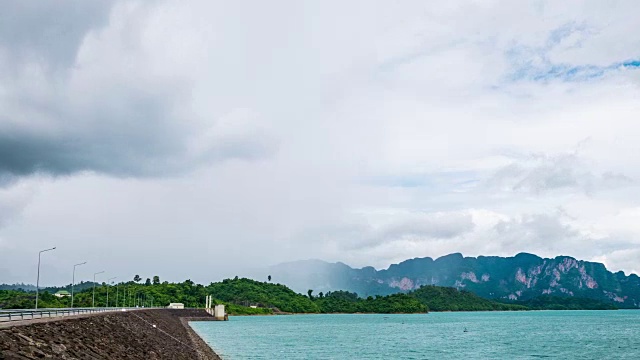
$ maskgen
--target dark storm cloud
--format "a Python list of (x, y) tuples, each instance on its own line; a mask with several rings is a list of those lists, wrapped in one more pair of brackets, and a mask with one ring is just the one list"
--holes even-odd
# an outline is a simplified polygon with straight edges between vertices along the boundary
[[(180, 162), (171, 163), (171, 157), (180, 157), (184, 151), (173, 139), (179, 134), (178, 129), (172, 129), (172, 123), (161, 114), (162, 105), (154, 103), (137, 102), (130, 99), (123, 104), (128, 111), (115, 111), (108, 106), (94, 108), (92, 112), (84, 115), (91, 118), (89, 126), (83, 127), (81, 119), (73, 118), (71, 114), (65, 119), (78, 127), (61, 127), (54, 133), (43, 131), (39, 128), (24, 126), (11, 129), (4, 129), (0, 135), (0, 172), (16, 176), (23, 176), (35, 173), (48, 173), (56, 175), (65, 175), (80, 171), (87, 170), (118, 175), (154, 175), (169, 171), (168, 167), (177, 171), (181, 166)], [(55, 123), (63, 123), (62, 119), (55, 119)]]
[[(221, 111), (218, 116), (196, 114), (192, 111), (190, 81), (181, 77), (182, 63), (161, 73), (144, 58), (145, 45), (125, 40), (138, 36), (135, 28), (123, 29), (125, 36), (107, 36), (100, 32), (108, 24), (113, 1), (29, 1), (9, 2), (0, 2), (0, 85), (0, 132), (0, 183), (37, 173), (64, 175), (87, 171), (117, 176), (158, 176), (184, 172), (208, 162), (235, 158), (252, 159), (261, 157), (272, 149), (269, 136), (257, 132), (250, 121), (239, 129), (234, 120), (248, 121), (244, 118), (234, 118), (219, 126), (228, 110)], [(115, 51), (124, 51), (126, 56), (117, 56)]]
[[(0, 174), (8, 179), (38, 173), (65, 175), (83, 171), (92, 171), (117, 176), (134, 176), (147, 177), (170, 175), (190, 170), (206, 162), (234, 159), (256, 159), (272, 152), (273, 146), (268, 135), (255, 132), (229, 135), (213, 133), (207, 136), (197, 133), (198, 128), (183, 124), (176, 118), (166, 115), (172, 105), (172, 99), (159, 96), (145, 99), (136, 98), (135, 94), (127, 94), (112, 104), (96, 105), (89, 113), (72, 115), (55, 123), (68, 122), (74, 126), (60, 126), (56, 132), (43, 131), (39, 128), (25, 126), (7, 129), (0, 132)], [(190, 151), (191, 142), (201, 143), (196, 151)]]
[(4, 48), (9, 56), (22, 61), (26, 59), (42, 61), (53, 67), (67, 66), (72, 65), (79, 46), (84, 36), (89, 30), (101, 27), (107, 24), (109, 13), (114, 2), (106, 0), (91, 1), (73, 0), (49, 1), (27, 0), (19, 1), (0, 1), (0, 48)]

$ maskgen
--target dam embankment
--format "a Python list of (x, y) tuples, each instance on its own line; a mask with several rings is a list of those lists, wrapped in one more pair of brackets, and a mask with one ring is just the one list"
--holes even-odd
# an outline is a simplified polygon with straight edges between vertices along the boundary
[(0, 360), (53, 358), (54, 359), (220, 359), (212, 350), (188, 325), (187, 321), (209, 321), (214, 319), (203, 310), (195, 309), (176, 310), (172, 309), (152, 309), (107, 313), (81, 317), (54, 319), (50, 321), (22, 324), (0, 329)]

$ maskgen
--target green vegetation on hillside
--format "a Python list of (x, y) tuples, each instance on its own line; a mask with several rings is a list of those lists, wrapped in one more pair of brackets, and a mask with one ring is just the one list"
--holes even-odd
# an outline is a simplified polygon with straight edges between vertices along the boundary
[(235, 315), (273, 315), (273, 310), (269, 308), (258, 307), (254, 308), (235, 304), (229, 303), (225, 306), (225, 310), (228, 314)]
[[(31, 294), (26, 292), (22, 290), (0, 290), (0, 309), (8, 309), (33, 308), (35, 304), (35, 293)], [(61, 306), (54, 306), (57, 307), (63, 307)]]
[[(357, 312), (380, 313), (405, 313), (426, 312), (427, 308), (413, 297), (403, 294), (362, 299), (353, 293), (337, 292), (320, 296), (310, 296), (311, 290), (307, 296), (297, 293), (283, 285), (236, 278), (204, 286), (188, 280), (181, 283), (159, 283), (159, 279), (141, 284), (134, 281), (109, 286), (109, 306), (127, 306), (165, 306), (172, 302), (181, 302), (187, 307), (203, 307), (206, 295), (213, 295), (215, 304), (226, 304), (228, 313), (234, 315), (271, 314), (275, 312), (296, 313), (352, 313)], [(35, 292), (26, 292), (18, 290), (1, 290), (0, 295), (0, 308), (33, 308), (35, 304)], [(70, 297), (58, 298), (47, 292), (40, 292), (39, 307), (70, 307)], [(76, 293), (74, 302), (76, 307), (92, 307), (93, 287)], [(95, 305), (99, 307), (107, 306), (107, 285), (103, 284), (96, 287), (95, 298)]]
[[(26, 292), (34, 292), (35, 294), (36, 286), (34, 285), (21, 283), (11, 284), (2, 283), (0, 286), (0, 290), (18, 290)], [(62, 286), (40, 287), (40, 292), (48, 292), (53, 294), (61, 290), (71, 291), (71, 284)], [(93, 282), (87, 281), (82, 281), (75, 284), (74, 289), (78, 292), (84, 289), (91, 288), (93, 287)]]
[(320, 307), (322, 313), (424, 313), (428, 311), (428, 307), (423, 304), (415, 297), (402, 293), (384, 296), (369, 297), (365, 299), (359, 298), (356, 293), (351, 293), (344, 291), (329, 292), (325, 295), (314, 298), (314, 302)]
[(560, 297), (547, 295), (543, 295), (535, 298), (522, 301), (518, 301), (510, 302), (510, 304), (516, 304), (528, 307), (533, 310), (613, 310), (618, 309), (615, 305), (603, 302), (598, 300), (586, 298), (566, 297)]
[[(470, 292), (453, 288), (433, 286), (424, 286), (412, 292), (362, 298), (355, 293), (341, 291), (313, 294), (313, 290), (309, 290), (306, 295), (297, 293), (283, 285), (246, 279), (228, 279), (206, 286), (187, 280), (181, 283), (160, 282), (158, 278), (145, 282), (138, 276), (138, 282), (132, 281), (109, 286), (105, 284), (95, 286), (95, 305), (99, 307), (107, 306), (107, 289), (109, 293), (109, 306), (131, 306), (166, 306), (172, 302), (182, 303), (187, 307), (203, 307), (206, 295), (212, 295), (216, 304), (225, 304), (230, 315), (258, 315), (280, 313), (421, 313), (429, 311), (496, 311), (554, 309), (615, 309), (615, 307), (595, 300), (582, 298), (544, 296), (525, 301), (511, 302), (498, 302), (480, 297)], [(26, 292), (22, 290), (0, 290), (0, 308), (8, 309), (17, 308), (33, 308), (35, 304), (35, 292)], [(40, 291), (39, 307), (44, 308), (70, 307), (71, 298), (67, 297), (58, 298), (47, 291)], [(75, 293), (75, 307), (92, 307), (93, 288), (88, 288)]]
[(249, 279), (241, 278), (243, 279), (226, 279), (218, 283), (213, 283), (206, 287), (206, 294), (210, 294), (216, 299), (225, 303), (229, 303), (249, 305), (256, 305), (260, 307), (275, 308), (280, 311), (284, 312), (299, 313), (319, 313), (320, 309), (313, 301), (304, 295), (298, 294), (284, 285), (261, 282)]
[(10, 290), (35, 291), (35, 286), (33, 285), (21, 283), (9, 284), (3, 283), (1, 284), (0, 285), (0, 290)]
[(433, 286), (423, 286), (409, 294), (417, 298), (422, 303), (428, 306), (431, 311), (501, 311), (524, 310), (528, 310), (528, 308), (521, 305), (501, 303), (482, 298), (470, 292), (454, 288)]
[(341, 292), (341, 291), (313, 296), (313, 291), (309, 290), (306, 296), (296, 293), (284, 285), (260, 282), (249, 279), (226, 279), (219, 283), (214, 283), (206, 288), (217, 299), (226, 303), (253, 305), (260, 307), (273, 308), (277, 311), (292, 313), (422, 313), (429, 310), (416, 299), (404, 294), (396, 294), (388, 296), (378, 296), (374, 298), (370, 297), (366, 299), (359, 298), (356, 293)]

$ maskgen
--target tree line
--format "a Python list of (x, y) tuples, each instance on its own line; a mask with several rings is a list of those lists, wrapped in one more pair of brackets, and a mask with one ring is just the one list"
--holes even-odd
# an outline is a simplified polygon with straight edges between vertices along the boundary
[[(311, 288), (306, 295), (297, 293), (285, 285), (242, 278), (227, 279), (207, 285), (197, 284), (189, 279), (179, 283), (160, 282), (158, 275), (143, 281), (137, 274), (131, 281), (114, 284), (95, 284), (95, 306), (100, 307), (110, 306), (133, 307), (165, 306), (173, 302), (183, 303), (185, 307), (200, 308), (205, 307), (205, 298), (208, 294), (213, 296), (215, 304), (226, 304), (228, 314), (316, 313), (424, 313), (430, 311), (502, 311), (509, 310), (601, 308), (599, 304), (578, 299), (548, 298), (517, 303), (504, 303), (482, 298), (470, 292), (454, 288), (434, 286), (423, 286), (413, 291), (389, 295), (363, 298), (356, 293), (344, 291), (319, 292), (316, 296)], [(34, 308), (35, 292), (20, 290), (0, 290), (0, 308)], [(57, 297), (48, 291), (40, 291), (39, 307), (70, 307), (71, 297)], [(75, 292), (74, 307), (90, 307), (93, 303), (93, 286)]]

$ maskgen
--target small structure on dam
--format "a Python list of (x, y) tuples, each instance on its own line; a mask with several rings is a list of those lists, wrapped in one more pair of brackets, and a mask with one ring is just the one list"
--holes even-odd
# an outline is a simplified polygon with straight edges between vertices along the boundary
[(207, 297), (206, 295), (205, 306), (205, 311), (211, 315), (213, 315), (216, 320), (223, 321), (228, 321), (228, 316), (225, 312), (225, 305), (221, 304), (220, 304), (213, 306), (213, 300), (212, 295), (208, 295)]
[(219, 304), (220, 305), (216, 305), (214, 309), (214, 318), (216, 318), (218, 320), (228, 320), (228, 318), (225, 312), (225, 305)]

